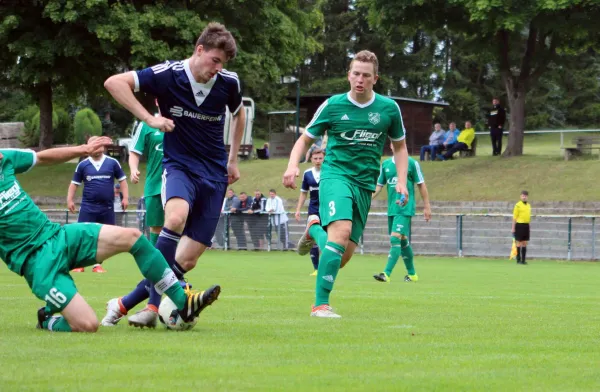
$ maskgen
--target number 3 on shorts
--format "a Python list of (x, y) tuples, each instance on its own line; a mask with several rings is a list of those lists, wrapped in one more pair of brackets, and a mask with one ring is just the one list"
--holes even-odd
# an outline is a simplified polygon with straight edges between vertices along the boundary
[(335, 215), (336, 212), (335, 207), (335, 203), (334, 201), (330, 201), (329, 206), (330, 212), (329, 210), (329, 215), (331, 216)]
[(45, 300), (53, 305), (57, 308), (61, 308), (63, 304), (67, 301), (67, 299), (64, 294), (63, 294), (56, 289), (57, 288), (52, 288), (49, 292), (49, 296), (48, 293), (45, 297)]

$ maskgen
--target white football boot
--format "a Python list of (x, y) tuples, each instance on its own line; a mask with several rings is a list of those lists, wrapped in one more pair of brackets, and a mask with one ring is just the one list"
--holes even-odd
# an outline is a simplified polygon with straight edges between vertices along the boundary
[(339, 315), (334, 312), (332, 307), (328, 305), (321, 305), (316, 307), (314, 306), (312, 307), (311, 316), (315, 317), (328, 318), (339, 318), (343, 317)]
[(156, 328), (157, 324), (158, 317), (158, 313), (148, 308), (144, 308), (128, 318), (128, 324), (131, 326), (138, 327), (143, 329), (144, 327), (151, 328)]
[(101, 325), (106, 326), (116, 326), (121, 319), (126, 315), (121, 312), (119, 302), (120, 298), (113, 298), (107, 302), (106, 308), (107, 312), (105, 316), (101, 321)]

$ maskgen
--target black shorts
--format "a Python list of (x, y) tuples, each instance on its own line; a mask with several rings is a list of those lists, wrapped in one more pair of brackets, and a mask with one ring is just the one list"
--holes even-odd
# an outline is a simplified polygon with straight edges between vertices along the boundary
[(515, 228), (515, 240), (520, 242), (523, 241), (529, 241), (530, 237), (530, 225), (526, 223), (516, 223)]

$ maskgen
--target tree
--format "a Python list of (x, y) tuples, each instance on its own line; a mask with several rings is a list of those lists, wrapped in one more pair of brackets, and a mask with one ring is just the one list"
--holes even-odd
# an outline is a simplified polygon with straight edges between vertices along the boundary
[(407, 0), (392, 2), (384, 0), (366, 0), (375, 16), (372, 21), (378, 27), (389, 29), (399, 25), (432, 31), (444, 25), (453, 34), (463, 34), (475, 43), (474, 47), (480, 53), (492, 53), (494, 61), (490, 65), (498, 69), (507, 97), (510, 114), (511, 130), (505, 156), (522, 155), (526, 100), (527, 93), (535, 87), (551, 64), (559, 65), (598, 43), (600, 36), (600, 25), (596, 24), (600, 16), (600, 3), (592, 0), (567, 0), (559, 2), (546, 0), (499, 1), (491, 0)]
[(100, 136), (102, 133), (102, 124), (96, 113), (91, 108), (84, 108), (77, 112), (74, 119), (74, 138), (76, 144), (84, 144), (87, 142), (87, 138), (93, 136)]

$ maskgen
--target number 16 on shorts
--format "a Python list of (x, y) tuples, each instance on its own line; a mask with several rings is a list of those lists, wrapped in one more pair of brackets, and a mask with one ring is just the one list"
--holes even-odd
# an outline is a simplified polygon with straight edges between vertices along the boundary
[(53, 287), (45, 297), (45, 301), (46, 301), (51, 304), (55, 307), (60, 309), (65, 304), (67, 300), (66, 296)]

